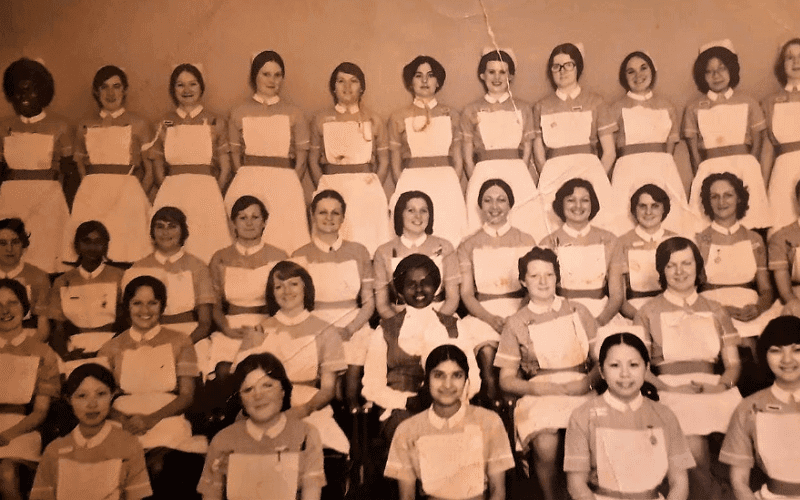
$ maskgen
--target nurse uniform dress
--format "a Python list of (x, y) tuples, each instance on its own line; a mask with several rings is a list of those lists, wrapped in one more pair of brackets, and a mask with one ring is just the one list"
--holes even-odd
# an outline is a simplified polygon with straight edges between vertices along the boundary
[(546, 150), (547, 160), (542, 168), (539, 184), (549, 234), (562, 223), (552, 209), (552, 203), (559, 188), (567, 181), (573, 178), (583, 178), (591, 183), (599, 199), (600, 209), (594, 221), (596, 226), (613, 231), (617, 224), (616, 218), (623, 208), (617, 208), (619, 204), (626, 205), (631, 196), (624, 197), (625, 203), (621, 202), (622, 194), (612, 191), (609, 179), (597, 155), (598, 136), (615, 133), (617, 125), (600, 96), (578, 86), (570, 95), (558, 90), (536, 103), (533, 108), (533, 124), (535, 137), (542, 137)]
[[(308, 270), (314, 284), (315, 294), (314, 315), (330, 324), (343, 328), (352, 322), (359, 313), (358, 301), (363, 284), (373, 284), (374, 276), (371, 259), (365, 247), (358, 243), (342, 240), (341, 235), (333, 245), (328, 245), (312, 235), (312, 242), (295, 251), (291, 258)], [(365, 323), (360, 330), (354, 332), (349, 339), (342, 339), (345, 360), (348, 365), (363, 366), (372, 329)]]
[(796, 207), (795, 186), (800, 178), (800, 89), (788, 84), (784, 90), (768, 97), (761, 104), (766, 115), (768, 135), (771, 144), (765, 144), (764, 147), (776, 147), (776, 157), (769, 183), (768, 194), (774, 218), (773, 227), (780, 228), (792, 222), (800, 215)]
[(798, 391), (790, 393), (774, 384), (750, 396), (741, 402), (732, 416), (719, 456), (720, 462), (735, 466), (751, 468), (756, 465), (768, 476), (766, 482), (755, 495), (761, 499), (800, 499), (800, 407), (796, 404), (800, 399)]
[(262, 238), (265, 242), (282, 249), (288, 254), (308, 242), (310, 238), (306, 216), (306, 208), (303, 190), (295, 170), (294, 160), (298, 150), (309, 150), (309, 135), (308, 124), (300, 108), (276, 96), (266, 100), (256, 94), (251, 99), (233, 110), (228, 123), (231, 153), (234, 158), (243, 157), (241, 167), (237, 170), (225, 196), (226, 213), (230, 214), (231, 208), (237, 199), (244, 195), (253, 195), (264, 203), (269, 213), (266, 227)]
[(402, 172), (389, 203), (392, 214), (398, 197), (405, 192), (415, 190), (424, 192), (432, 198), (435, 214), (433, 231), (450, 242), (455, 248), (467, 232), (467, 213), (460, 181), (451, 163), (454, 151), (462, 147), (461, 124), (460, 117), (456, 111), (434, 99), (428, 105), (415, 98), (411, 104), (393, 113), (388, 122), (389, 148), (393, 151), (399, 151), (403, 161)]
[(748, 152), (754, 134), (760, 134), (766, 127), (765, 119), (759, 103), (747, 95), (736, 93), (732, 88), (721, 94), (710, 91), (705, 95), (695, 98), (686, 105), (683, 124), (683, 135), (687, 138), (697, 137), (699, 150), (705, 151), (706, 159), (699, 166), (691, 187), (689, 202), (691, 209), (701, 216), (706, 223), (710, 222), (703, 210), (700, 196), (703, 180), (712, 173), (729, 172), (742, 179), (750, 194), (749, 209), (741, 224), (749, 228), (770, 228), (774, 222), (759, 161)]
[[(249, 500), (253, 499), (280, 500), (299, 498), (298, 491), (307, 488), (322, 488), (326, 483), (323, 467), (323, 453), (319, 433), (312, 425), (281, 415), (278, 421), (269, 429), (263, 430), (247, 419), (239, 420), (219, 432), (211, 442), (197, 489), (203, 496), (204, 500)], [(221, 465), (227, 457), (227, 469)]]
[[(237, 364), (251, 354), (269, 352), (276, 356), (285, 367), (288, 378), (293, 383), (292, 406), (306, 404), (318, 391), (317, 387), (323, 372), (334, 372), (339, 375), (347, 368), (341, 338), (330, 330), (325, 330), (330, 324), (305, 310), (297, 317), (289, 317), (281, 311), (261, 322), (262, 331), (254, 330), (243, 339), (240, 350), (235, 359)], [(349, 453), (349, 441), (333, 418), (333, 410), (329, 404), (315, 411), (303, 420), (316, 428), (322, 437), (323, 446), (345, 454)]]
[[(508, 317), (519, 311), (525, 292), (518, 280), (518, 259), (527, 253), (536, 243), (532, 236), (508, 224), (496, 230), (486, 225), (464, 240), (458, 248), (458, 261), (463, 279), (474, 279), (476, 298), (486, 310), (492, 314), (503, 317)], [(496, 346), (500, 340), (500, 334), (489, 325), (476, 317), (469, 315), (464, 318), (464, 328), (471, 335), (477, 349), (489, 344)]]
[[(689, 208), (683, 183), (672, 154), (667, 154), (667, 145), (679, 142), (679, 120), (674, 106), (667, 99), (649, 92), (644, 96), (629, 91), (626, 96), (610, 106), (610, 117), (616, 120), (618, 129), (615, 136), (618, 157), (614, 166), (611, 185), (614, 193), (619, 199), (630, 199), (633, 193), (644, 184), (654, 184), (667, 191), (671, 204), (670, 212), (662, 223), (664, 227), (676, 233), (691, 235), (703, 229), (702, 222)], [(619, 214), (614, 232), (620, 235), (632, 229), (636, 223), (627, 209)], [(616, 207), (621, 210), (628, 208), (619, 202)]]
[(800, 252), (797, 251), (800, 246), (800, 218), (784, 227), (781, 228), (769, 238), (768, 257), (769, 255), (769, 269), (773, 271), (780, 269), (788, 269), (792, 286), (795, 296), (800, 297)]
[(347, 204), (347, 215), (340, 229), (340, 235), (346, 240), (363, 244), (372, 256), (379, 245), (391, 239), (392, 232), (390, 227), (388, 202), (380, 180), (374, 172), (375, 157), (378, 151), (388, 150), (389, 142), (385, 126), (378, 116), (362, 106), (354, 105), (347, 107), (337, 103), (333, 108), (327, 109), (316, 116), (311, 123), (311, 144), (310, 155), (319, 155), (323, 175), (319, 182), (317, 192), (327, 189), (335, 190), (341, 194)]
[[(59, 398), (61, 388), (57, 354), (47, 345), (23, 333), (11, 340), (0, 339), (0, 432), (9, 429), (24, 419), (28, 412), (27, 407), (37, 395), (47, 396), (52, 400)], [(39, 431), (32, 431), (14, 438), (7, 446), (0, 446), (0, 458), (14, 458), (35, 462), (39, 462), (42, 444)]]
[(50, 273), (64, 270), (59, 258), (61, 241), (69, 218), (69, 211), (59, 179), (59, 163), (61, 158), (73, 155), (72, 134), (64, 120), (42, 111), (39, 115), (29, 118), (19, 116), (0, 121), (0, 161), (5, 161), (8, 166), (5, 179), (0, 188), (0, 218), (17, 217), (23, 220), (31, 235), (31, 243), (24, 256), (24, 260)]
[(199, 258), (207, 264), (215, 252), (231, 244), (227, 213), (216, 177), (215, 159), (219, 164), (219, 158), (230, 153), (227, 127), (224, 119), (198, 106), (188, 114), (180, 107), (167, 114), (160, 124), (156, 141), (150, 152), (151, 156), (161, 156), (165, 163), (166, 176), (153, 203), (153, 212), (164, 206), (176, 206), (186, 215), (189, 232), (189, 236), (184, 244), (185, 250)]
[[(245, 247), (236, 243), (215, 253), (209, 266), (215, 295), (221, 302), (230, 328), (255, 327), (268, 317), (265, 293), (268, 276), (274, 265), (289, 257), (283, 250), (262, 242), (254, 247)], [(204, 376), (214, 371), (217, 364), (221, 362), (233, 362), (243, 340), (229, 337), (220, 331), (212, 333), (209, 339), (204, 339), (196, 344), (201, 370)], [(208, 354), (201, 354), (204, 349)]]
[(5, 279), (13, 279), (21, 283), (25, 288), (27, 293), (27, 297), (31, 305), (31, 309), (23, 320), (23, 329), (29, 334), (34, 335), (38, 327), (38, 317), (43, 314), (46, 318), (49, 307), (50, 289), (50, 281), (47, 273), (35, 266), (25, 262), (21, 262), (18, 266), (7, 273), (0, 270), (0, 278)]
[[(670, 386), (689, 384), (694, 381), (706, 384), (717, 384), (720, 378), (713, 370), (722, 348), (738, 346), (740, 338), (729, 317), (719, 304), (695, 293), (685, 300), (667, 289), (659, 296), (650, 300), (639, 311), (633, 322), (644, 327), (651, 353), (651, 360), (659, 379)], [(738, 389), (734, 387), (721, 393), (711, 394), (706, 393), (688, 394), (665, 391), (659, 392), (660, 400), (676, 414), (685, 435), (707, 435), (713, 432), (724, 432), (736, 406), (742, 399)]]
[[(758, 299), (756, 281), (756, 272), (767, 269), (767, 250), (761, 236), (737, 223), (726, 229), (713, 221), (710, 226), (697, 235), (696, 239), (705, 263), (706, 281), (702, 288), (702, 296), (715, 301), (724, 306), (742, 307), (748, 304), (755, 304)], [(743, 322), (732, 318), (733, 324), (741, 338), (759, 336), (770, 320), (780, 315), (782, 306), (779, 301), (775, 301), (771, 308), (749, 322)]]
[[(164, 407), (177, 398), (178, 377), (197, 377), (199, 373), (195, 351), (185, 334), (157, 326), (142, 334), (130, 328), (104, 345), (97, 355), (107, 358), (123, 394), (114, 400), (113, 407), (124, 415), (150, 414)], [(192, 436), (192, 427), (184, 415), (175, 415), (161, 420), (138, 439), (145, 451), (158, 447), (165, 447), (192, 453), (206, 453), (207, 442), (204, 436)]]
[(462, 113), (461, 128), (464, 141), (471, 141), (477, 161), (466, 190), (468, 232), (473, 233), (483, 224), (477, 198), (484, 181), (494, 178), (499, 178), (507, 182), (512, 189), (516, 201), (508, 217), (512, 225), (524, 232), (533, 235), (538, 239), (549, 233), (544, 222), (542, 201), (528, 167), (521, 159), (523, 143), (533, 140), (534, 132), (530, 104), (514, 98), (507, 93), (498, 99), (485, 95), (480, 99), (466, 106)]
[(431, 498), (466, 499), (483, 499), (489, 476), (504, 472), (514, 467), (514, 460), (502, 421), (496, 413), (480, 407), (462, 404), (460, 409), (448, 419), (440, 418), (431, 408), (402, 422), (399, 426), (392, 441), (384, 475), (394, 479), (412, 481), (421, 480), (423, 493)]
[(148, 124), (140, 117), (121, 108), (112, 113), (103, 110), (81, 122), (77, 131), (75, 156), (83, 159), (86, 165), (86, 176), (82, 181), (74, 199), (71, 218), (63, 237), (61, 258), (65, 261), (75, 261), (77, 256), (72, 245), (75, 231), (81, 223), (90, 220), (98, 220), (106, 227), (110, 235), (108, 258), (120, 262), (134, 262), (148, 255), (152, 250), (149, 228), (151, 205), (139, 181), (133, 174), (141, 164), (141, 156), (152, 144), (151, 131)]
[[(588, 376), (590, 361), (590, 350), (595, 340), (597, 325), (590, 312), (581, 304), (557, 296), (548, 308), (531, 302), (507, 320), (495, 359), (495, 367), (521, 370), (523, 378), (527, 380), (537, 377), (545, 381), (562, 384), (584, 379)], [(572, 411), (590, 398), (590, 394), (574, 395), (522, 396), (517, 402), (514, 416), (518, 449), (527, 450), (533, 440), (541, 431), (566, 428)]]
[(152, 494), (142, 447), (137, 438), (107, 420), (100, 432), (91, 438), (84, 437), (79, 428), (75, 427), (67, 436), (58, 438), (45, 449), (38, 467), (30, 497), (31, 500), (51, 500), (66, 499), (99, 500), (112, 499), (140, 500)]
[(677, 419), (670, 409), (664, 405), (639, 395), (630, 402), (622, 402), (607, 391), (601, 395), (594, 397), (575, 410), (570, 419), (566, 434), (564, 468), (565, 472), (588, 472), (595, 500), (617, 500), (633, 498), (664, 498), (656, 491), (670, 470), (684, 471), (694, 467), (695, 463)]

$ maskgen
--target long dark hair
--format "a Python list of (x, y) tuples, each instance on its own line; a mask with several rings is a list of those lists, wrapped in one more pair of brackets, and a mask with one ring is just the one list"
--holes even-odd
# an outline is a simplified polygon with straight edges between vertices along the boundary
[[(609, 351), (613, 346), (620, 345), (626, 345), (631, 347), (638, 351), (649, 370), (650, 358), (649, 353), (643, 341), (637, 335), (627, 332), (623, 332), (610, 335), (604, 339), (599, 352), (599, 363), (601, 370)], [(645, 381), (640, 390), (642, 395), (649, 398), (654, 401), (659, 401), (659, 397), (655, 386), (649, 382)], [(595, 388), (598, 394), (602, 394), (608, 389), (608, 385), (605, 379), (601, 379)]]

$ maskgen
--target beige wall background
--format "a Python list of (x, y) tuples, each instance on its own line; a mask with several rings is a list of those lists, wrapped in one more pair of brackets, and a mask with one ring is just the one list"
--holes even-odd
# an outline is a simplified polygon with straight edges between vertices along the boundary
[[(272, 49), (282, 54), (287, 66), (283, 95), (311, 114), (333, 102), (326, 86), (331, 70), (345, 59), (359, 64), (366, 73), (367, 87), (364, 102), (384, 117), (411, 99), (402, 84), (401, 67), (418, 54), (429, 54), (441, 61), (447, 70), (447, 81), (438, 98), (459, 109), (483, 93), (475, 72), (482, 49), (491, 43), (480, 1), (476, 0), (5, 0), (0, 3), (0, 65), (4, 68), (19, 56), (42, 58), (56, 80), (56, 94), (50, 109), (73, 121), (97, 109), (90, 92), (93, 73), (105, 63), (124, 67), (130, 80), (127, 108), (154, 121), (172, 107), (166, 87), (172, 68), (183, 61), (202, 64), (206, 85), (205, 106), (224, 114), (250, 94), (247, 82), (250, 57), (261, 50)], [(800, 1), (791, 0), (484, 0), (489, 22), (500, 46), (513, 48), (519, 64), (512, 89), (517, 99), (533, 102), (551, 92), (544, 71), (551, 47), (565, 41), (584, 43), (586, 65), (581, 83), (612, 101), (624, 94), (617, 81), (619, 63), (632, 50), (645, 50), (654, 58), (659, 72), (656, 91), (671, 99), (679, 109), (697, 93), (690, 72), (699, 45), (720, 38), (731, 38), (738, 52), (743, 72), (739, 89), (759, 99), (779, 88), (771, 69), (781, 43), (800, 34)], [(677, 152), (686, 182), (690, 179), (684, 151)], [(13, 114), (13, 109), (3, 100), (0, 115)]]

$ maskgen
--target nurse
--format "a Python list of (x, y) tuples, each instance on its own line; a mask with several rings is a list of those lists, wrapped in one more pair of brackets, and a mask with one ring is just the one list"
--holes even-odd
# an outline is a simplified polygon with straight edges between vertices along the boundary
[(413, 96), (412, 103), (394, 112), (388, 122), (390, 156), (393, 177), (396, 184), (394, 194), (388, 204), (393, 208), (402, 193), (415, 190), (421, 191), (430, 196), (436, 206), (447, 207), (447, 211), (440, 211), (434, 226), (434, 232), (449, 241), (453, 247), (457, 246), (466, 232), (466, 208), (460, 181), (463, 171), (461, 128), (460, 116), (457, 111), (437, 101), (436, 96), (445, 83), (446, 72), (440, 62), (429, 56), (419, 55), (404, 67), (402, 73), (404, 86)]
[(153, 162), (155, 182), (159, 187), (152, 207), (156, 210), (164, 206), (178, 207), (186, 215), (189, 222), (189, 236), (184, 245), (185, 249), (207, 264), (214, 252), (229, 245), (231, 241), (221, 190), (226, 186), (230, 173), (230, 151), (226, 121), (220, 116), (204, 108), (202, 101), (205, 89), (203, 75), (195, 65), (184, 63), (176, 67), (170, 77), (169, 94), (177, 108), (165, 116), (160, 123), (156, 141), (150, 152)]
[(298, 107), (282, 98), (280, 94), (286, 73), (283, 59), (275, 51), (268, 50), (260, 53), (252, 59), (249, 82), (254, 93), (251, 99), (232, 110), (229, 122), (230, 145), (234, 177), (225, 196), (225, 204), (229, 209), (242, 195), (251, 195), (259, 198), (271, 214), (267, 230), (264, 234), (264, 241), (283, 250), (288, 254), (310, 241), (306, 218), (304, 193), (300, 183), (305, 173), (309, 147), (309, 134), (308, 123), (302, 111)]
[(60, 180), (63, 172), (62, 165), (73, 153), (72, 133), (66, 121), (46, 111), (54, 96), (54, 83), (52, 75), (41, 63), (25, 58), (14, 61), (5, 71), (3, 78), (3, 89), (5, 97), (11, 104), (17, 116), (0, 121), (0, 163), (5, 162), (7, 168), (0, 192), (0, 217), (17, 217), (27, 222), (35, 237), (26, 253), (25, 260), (49, 273), (64, 270), (59, 258), (61, 241), (69, 218), (69, 212)]
[[(798, 249), (800, 245), (800, 223), (796, 220), (781, 228), (769, 238), (768, 254), (769, 258), (769, 269), (773, 271), (776, 287), (780, 297), (785, 305), (785, 314), (792, 314), (800, 317), (800, 253)], [(796, 200), (800, 199), (800, 179), (795, 185), (794, 195)]]
[(329, 89), (334, 101), (334, 106), (317, 114), (311, 122), (311, 146), (309, 160), (309, 168), (318, 191), (333, 189), (341, 194), (350, 210), (348, 218), (341, 227), (341, 233), (344, 239), (364, 244), (372, 257), (377, 247), (391, 238), (388, 216), (388, 203), (382, 186), (388, 174), (389, 162), (389, 141), (385, 125), (378, 115), (366, 108), (361, 101), (366, 88), (365, 74), (355, 63), (343, 62), (334, 69), (329, 80)]

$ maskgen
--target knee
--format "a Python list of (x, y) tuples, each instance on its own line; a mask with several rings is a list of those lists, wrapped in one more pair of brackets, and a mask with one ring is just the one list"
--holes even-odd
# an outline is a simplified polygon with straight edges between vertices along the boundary
[(539, 433), (533, 440), (533, 448), (538, 459), (553, 462), (554, 462), (559, 448), (560, 442), (559, 435), (557, 430), (547, 430)]
[(10, 459), (4, 459), (0, 461), (0, 491), (3, 498), (18, 494), (19, 473), (18, 464)]

